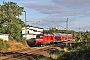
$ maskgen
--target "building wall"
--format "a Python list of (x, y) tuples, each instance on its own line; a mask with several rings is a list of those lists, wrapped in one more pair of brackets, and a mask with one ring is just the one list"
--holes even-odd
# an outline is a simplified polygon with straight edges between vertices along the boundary
[(8, 41), (9, 39), (9, 34), (0, 34), (0, 39), (4, 39), (2, 40), (6, 41), (4, 40)]
[(36, 35), (32, 34), (26, 34), (28, 35), (23, 35), (24, 38), (25, 36), (27, 41), (27, 39), (36, 38)]
[(23, 27), (22, 30), (23, 37), (26, 37), (26, 39), (35, 38), (36, 38), (37, 33), (38, 34), (42, 34), (43, 30), (43, 28), (35, 27), (26, 27), (26, 31), (25, 32), (25, 27)]
[(34, 35), (26, 35), (27, 39), (35, 38), (34, 37)]

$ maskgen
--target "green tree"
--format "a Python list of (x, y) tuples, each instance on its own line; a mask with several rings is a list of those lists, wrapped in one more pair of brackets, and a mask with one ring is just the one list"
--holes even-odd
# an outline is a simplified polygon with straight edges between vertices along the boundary
[(87, 30), (84, 34), (84, 39), (88, 41), (89, 43), (90, 41), (90, 32), (88, 31)]
[(22, 26), (24, 26), (25, 25), (23, 21), (21, 21), (21, 19), (17, 18), (21, 15), (22, 15), (23, 10), (24, 12), (24, 8), (17, 5), (17, 3), (11, 2), (5, 2), (1, 5), (0, 6), (0, 33), (11, 34), (14, 39), (19, 40), (21, 35), (21, 30)]

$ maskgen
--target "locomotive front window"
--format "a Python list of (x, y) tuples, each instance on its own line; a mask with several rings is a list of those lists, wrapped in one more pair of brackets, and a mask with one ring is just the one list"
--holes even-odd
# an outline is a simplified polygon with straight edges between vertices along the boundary
[(40, 38), (43, 38), (43, 36), (40, 36)]
[(37, 35), (36, 38), (43, 38), (43, 36), (41, 35)]

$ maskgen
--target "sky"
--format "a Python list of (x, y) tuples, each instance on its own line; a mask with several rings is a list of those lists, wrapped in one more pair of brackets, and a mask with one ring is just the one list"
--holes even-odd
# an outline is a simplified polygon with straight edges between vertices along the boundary
[[(64, 30), (62, 29), (66, 28), (66, 21), (68, 17), (68, 30), (81, 31), (86, 31), (86, 30), (90, 31), (90, 0), (4, 0), (0, 0), (0, 4), (4, 3), (3, 2), (3, 1), (7, 2), (9, 1), (16, 2), (19, 6), (24, 7), (24, 9), (26, 12), (26, 16), (27, 24), (35, 26), (42, 28), (47, 29), (51, 27), (56, 27), (58, 29)], [(24, 16), (24, 12), (23, 14), (20, 18), (24, 21), (25, 21)]]

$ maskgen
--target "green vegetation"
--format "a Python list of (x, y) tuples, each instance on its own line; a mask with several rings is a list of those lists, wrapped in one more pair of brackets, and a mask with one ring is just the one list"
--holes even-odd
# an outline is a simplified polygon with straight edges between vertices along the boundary
[(7, 45), (7, 41), (2, 41), (4, 40), (0, 39), (0, 50), (8, 51), (6, 50), (10, 47), (8, 43)]
[(72, 60), (86, 60), (90, 59), (90, 48), (90, 44), (88, 44), (89, 46), (88, 46), (84, 44), (80, 46), (78, 46), (70, 50), (68, 51), (70, 52), (63, 52), (59, 54), (63, 54), (61, 55), (60, 56), (57, 60), (69, 60), (67, 59)]
[(0, 41), (0, 52), (9, 52), (17, 50), (24, 49), (29, 47), (26, 43), (18, 42), (15, 40), (3, 41), (1, 38)]
[(59, 51), (54, 52), (56, 53), (50, 54), (50, 57), (46, 57), (41, 59), (42, 60), (86, 60), (90, 59), (90, 43), (80, 42), (81, 43), (77, 43), (74, 45), (75, 47), (69, 49), (69, 47), (67, 52), (63, 51), (65, 50)]
[[(18, 3), (12, 2), (2, 2), (4, 3), (0, 5), (0, 33), (5, 34), (9, 34), (10, 36), (10, 40), (15, 40), (19, 42), (23, 42), (21, 43), (26, 44), (26, 42), (25, 38), (22, 38), (22, 33), (21, 35), (22, 29), (22, 27), (26, 26), (25, 25), (25, 23), (18, 17), (22, 15), (22, 13), (26, 12), (24, 11), (24, 7), (21, 7), (16, 4)], [(8, 42), (6, 42), (1, 39), (0, 40), (0, 51), (3, 50), (5, 51), (6, 48), (6, 51), (9, 47), (10, 46), (6, 43)]]
[(21, 38), (20, 42), (22, 42), (24, 44), (28, 44), (26, 42), (26, 38), (22, 37), (24, 38)]
[(25, 26), (24, 22), (18, 17), (23, 14), (22, 13), (24, 10), (24, 8), (17, 5), (17, 3), (11, 2), (5, 2), (1, 5), (0, 6), (0, 33), (6, 34), (10, 34), (12, 37), (12, 39), (19, 41), (20, 41), (21, 35), (22, 27)]

